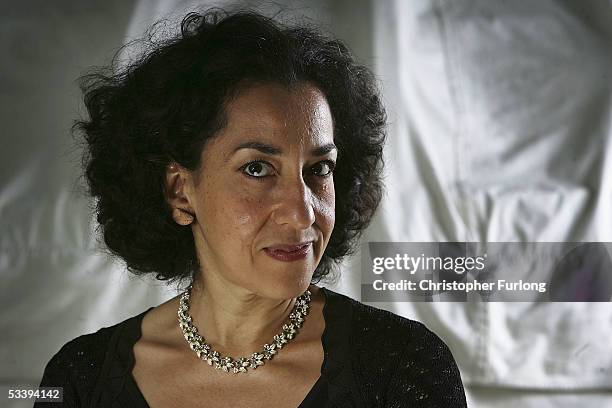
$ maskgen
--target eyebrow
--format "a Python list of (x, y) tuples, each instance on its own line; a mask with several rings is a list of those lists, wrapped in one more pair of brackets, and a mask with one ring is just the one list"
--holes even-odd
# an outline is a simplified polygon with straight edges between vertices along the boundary
[[(279, 148), (269, 144), (261, 142), (253, 141), (249, 141), (241, 144), (236, 147), (233, 152), (234, 153), (241, 149), (252, 149), (257, 150), (265, 154), (274, 155), (278, 155), (282, 154), (282, 150)], [(311, 149), (310, 154), (314, 156), (321, 156), (325, 155), (334, 150), (338, 150), (334, 143), (328, 143)]]

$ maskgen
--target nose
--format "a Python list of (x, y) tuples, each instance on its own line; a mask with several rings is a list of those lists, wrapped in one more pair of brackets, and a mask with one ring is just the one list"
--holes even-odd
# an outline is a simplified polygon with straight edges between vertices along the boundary
[(286, 180), (281, 188), (277, 190), (278, 198), (277, 204), (272, 216), (274, 221), (280, 225), (288, 225), (301, 230), (311, 227), (315, 221), (315, 216), (312, 199), (312, 193), (300, 175), (297, 179)]

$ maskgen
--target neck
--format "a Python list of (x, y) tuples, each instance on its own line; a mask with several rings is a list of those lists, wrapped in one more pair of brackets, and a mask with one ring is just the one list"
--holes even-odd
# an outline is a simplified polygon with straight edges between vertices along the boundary
[(294, 305), (295, 299), (278, 300), (264, 298), (246, 290), (224, 283), (207, 281), (204, 285), (201, 281), (196, 280), (192, 288), (189, 305), (189, 314), (193, 317), (193, 322), (202, 336), (220, 353), (237, 356), (247, 356), (261, 348), (263, 344), (271, 342), (273, 336), (281, 331), (283, 324), (286, 323)]

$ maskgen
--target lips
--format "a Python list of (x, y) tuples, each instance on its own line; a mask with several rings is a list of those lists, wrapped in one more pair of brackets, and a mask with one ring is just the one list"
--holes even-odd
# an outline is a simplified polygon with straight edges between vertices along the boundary
[(288, 262), (299, 260), (304, 258), (310, 251), (312, 247), (312, 241), (304, 242), (302, 243), (285, 245), (285, 244), (273, 245), (269, 247), (264, 248), (265, 252), (271, 257), (278, 260)]
[(311, 244), (313, 242), (309, 241), (292, 245), (275, 245), (265, 248), (271, 251), (294, 252), (299, 250)]

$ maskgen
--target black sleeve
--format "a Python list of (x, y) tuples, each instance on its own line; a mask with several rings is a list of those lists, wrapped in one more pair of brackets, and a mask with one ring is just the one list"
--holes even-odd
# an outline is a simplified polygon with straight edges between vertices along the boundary
[(78, 393), (72, 377), (71, 369), (75, 365), (70, 360), (69, 344), (67, 344), (56, 354), (52, 358), (46, 366), (40, 383), (40, 387), (63, 387), (63, 402), (54, 403), (44, 402), (36, 402), (33, 408), (53, 408), (57, 407), (68, 408), (82, 407), (77, 398)]
[(49, 361), (44, 371), (40, 387), (63, 387), (63, 402), (59, 403), (39, 402), (34, 404), (34, 408), (64, 408), (85, 407), (89, 406), (91, 395), (101, 370), (106, 354), (112, 330), (105, 328), (95, 333), (78, 337), (64, 345)]
[(429, 408), (466, 408), (467, 404), (460, 373), (449, 348), (440, 338), (420, 323), (419, 333), (415, 342), (405, 349), (403, 354), (394, 365), (394, 372), (388, 385), (386, 399), (388, 408), (410, 407)]

